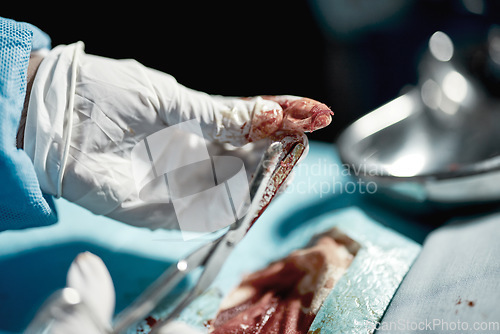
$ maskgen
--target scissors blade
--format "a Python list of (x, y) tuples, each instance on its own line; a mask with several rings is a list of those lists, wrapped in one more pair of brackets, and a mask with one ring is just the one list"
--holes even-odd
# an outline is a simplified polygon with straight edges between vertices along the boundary
[[(262, 177), (255, 183), (257, 186), (251, 188), (251, 205), (244, 217), (231, 226), (230, 230), (215, 244), (205, 264), (205, 269), (201, 276), (194, 290), (199, 295), (213, 282), (226, 260), (233, 250), (248, 232), (253, 224), (267, 207), (274, 196), (286, 180), (292, 169), (301, 157), (306, 147), (302, 141), (291, 146), (290, 150), (282, 157), (283, 147), (282, 143), (275, 148), (280, 151), (275, 151), (266, 164), (260, 164), (261, 168), (268, 168), (258, 173)], [(270, 173), (268, 166), (274, 166), (278, 166)]]
[(206, 290), (214, 280), (228, 256), (229, 256), (236, 245), (245, 235), (251, 222), (256, 219), (260, 210), (260, 200), (254, 201), (255, 198), (260, 199), (264, 193), (272, 175), (269, 171), (268, 165), (275, 165), (278, 161), (282, 146), (278, 143), (273, 143), (264, 156), (256, 171), (255, 176), (250, 185), (250, 206), (245, 216), (240, 219), (232, 225), (230, 229), (221, 237), (212, 243), (212, 247), (208, 251), (204, 270), (195, 285), (188, 294), (184, 296), (174, 309), (170, 311), (168, 315), (155, 324), (151, 334), (157, 333), (181, 313), (181, 311)]
[[(267, 169), (255, 174), (260, 176), (256, 187), (251, 187), (251, 196), (252, 200), (251, 205), (245, 216), (239, 221), (232, 225), (231, 229), (215, 244), (205, 264), (205, 268), (198, 280), (196, 285), (184, 299), (168, 315), (155, 325), (151, 334), (159, 333), (161, 329), (178, 316), (184, 308), (200, 295), (212, 284), (226, 260), (236, 246), (243, 238), (260, 215), (269, 204), (276, 193), (287, 179), (292, 169), (302, 156), (307, 147), (307, 136), (300, 141), (289, 146), (285, 155), (272, 155), (266, 164), (261, 164), (258, 166)], [(268, 167), (278, 165), (271, 173)], [(282, 153), (283, 145), (278, 145), (279, 149)], [(254, 201), (253, 198), (260, 199)]]
[[(205, 267), (195, 287), (180, 300), (175, 308), (161, 321), (157, 323), (153, 329), (152, 334), (167, 324), (181, 312), (184, 308), (204, 291), (215, 279), (225, 261), (234, 248), (245, 235), (253, 224), (268, 205), (279, 188), (285, 181), (294, 166), (307, 146), (307, 137), (303, 136), (294, 142), (295, 146), (288, 144), (283, 140), (274, 142), (268, 147), (257, 168), (250, 184), (250, 205), (246, 215), (232, 225), (225, 235), (199, 248), (185, 258), (177, 262), (177, 266), (171, 266), (130, 305), (118, 315), (115, 322), (113, 333), (118, 333), (144, 319), (172, 290), (188, 273), (200, 265)], [(285, 165), (279, 163), (285, 161)]]
[(200, 247), (186, 257), (178, 261), (176, 265), (171, 266), (157, 279), (135, 300), (126, 308), (117, 315), (113, 328), (113, 333), (119, 333), (140, 321), (156, 307), (166, 295), (168, 295), (187, 274), (204, 263), (210, 253), (210, 249), (213, 247), (215, 242), (220, 239), (208, 243)]

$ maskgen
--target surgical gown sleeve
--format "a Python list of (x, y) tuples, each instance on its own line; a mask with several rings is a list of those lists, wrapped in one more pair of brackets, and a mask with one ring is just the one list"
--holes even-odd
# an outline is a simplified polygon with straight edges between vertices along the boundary
[(11, 229), (19, 229), (47, 225), (57, 222), (57, 215), (51, 197), (43, 194), (40, 188), (31, 160), (24, 151), (16, 148), (16, 135), (20, 120), (26, 91), (26, 75), (31, 51), (50, 47), (50, 38), (40, 30), (32, 25), (0, 17), (0, 185), (0, 231)]

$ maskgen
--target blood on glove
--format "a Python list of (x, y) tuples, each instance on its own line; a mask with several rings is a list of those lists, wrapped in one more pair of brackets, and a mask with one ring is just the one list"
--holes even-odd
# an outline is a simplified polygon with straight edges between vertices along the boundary
[(292, 96), (262, 96), (263, 99), (277, 102), (281, 108), (281, 110), (277, 108), (269, 110), (263, 108), (255, 112), (253, 116), (251, 128), (247, 138), (250, 143), (270, 136), (280, 130), (296, 132), (311, 132), (326, 127), (331, 123), (333, 112), (324, 104), (309, 98), (303, 98)]

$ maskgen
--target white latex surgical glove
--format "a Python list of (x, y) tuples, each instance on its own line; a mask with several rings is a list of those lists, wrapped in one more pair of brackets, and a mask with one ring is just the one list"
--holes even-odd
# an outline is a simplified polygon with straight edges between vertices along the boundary
[[(78, 255), (71, 265), (67, 275), (67, 287), (54, 293), (41, 307), (24, 333), (29, 334), (106, 334), (112, 332), (112, 318), (115, 306), (115, 291), (111, 277), (103, 261), (97, 256), (89, 252), (85, 252)], [(201, 332), (181, 322), (174, 322), (161, 329), (160, 334), (167, 334), (180, 333), (187, 334), (200, 334)], [(138, 326), (143, 330), (151, 330), (147, 321), (142, 321)]]
[[(215, 159), (214, 155), (224, 156), (228, 148), (241, 147), (248, 160), (258, 160), (262, 141), (284, 131), (295, 132), (308, 132), (327, 126), (331, 121), (331, 111), (323, 104), (311, 99), (292, 96), (262, 96), (250, 98), (216, 96), (186, 88), (169, 75), (146, 67), (133, 60), (117, 60), (89, 55), (83, 53), (83, 42), (59, 47), (52, 50), (41, 63), (35, 78), (29, 102), (24, 142), (24, 148), (33, 161), (42, 191), (57, 197), (61, 196), (98, 214), (134, 225), (152, 228), (184, 229), (178, 217), (192, 221), (186, 229), (205, 233), (224, 226), (215, 226), (210, 222), (196, 221), (209, 216), (214, 221), (228, 215), (239, 216), (239, 212), (215, 186), (224, 187), (219, 174), (227, 174), (228, 165), (238, 173), (242, 170), (237, 160)], [(232, 197), (244, 202), (245, 187), (239, 182), (227, 184)], [(204, 197), (197, 208), (192, 205), (195, 196)], [(253, 171), (247, 167), (243, 169), (249, 176)], [(238, 194), (240, 187), (243, 195)]]

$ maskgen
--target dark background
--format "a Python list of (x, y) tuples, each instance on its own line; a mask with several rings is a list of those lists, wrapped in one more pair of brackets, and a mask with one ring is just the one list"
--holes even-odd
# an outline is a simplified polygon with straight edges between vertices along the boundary
[[(354, 11), (356, 19), (360, 22), (347, 30), (326, 24), (323, 17), (331, 15), (315, 1), (257, 1), (252, 2), (172, 1), (153, 4), (146, 2), (124, 2), (118, 7), (107, 4), (77, 3), (55, 8), (28, 6), (3, 10), (2, 16), (32, 23), (49, 34), (53, 45), (72, 43), (79, 40), (84, 42), (87, 53), (116, 58), (133, 58), (150, 67), (172, 74), (181, 83), (191, 88), (215, 94), (242, 96), (265, 94), (290, 94), (311, 97), (331, 106), (335, 113), (333, 125), (310, 135), (311, 139), (333, 142), (340, 132), (355, 119), (397, 96), (404, 85), (417, 83), (417, 65), (429, 37), (437, 30), (443, 30), (454, 38), (485, 36), (491, 23), (498, 22), (499, 2), (478, 0), (484, 7), (483, 14), (475, 14), (466, 9), (466, 1), (450, 0), (433, 0), (403, 1), (404, 5), (391, 15), (377, 15), (381, 4), (390, 2), (365, 0), (335, 1), (331, 9), (335, 15), (343, 17)], [(363, 24), (363, 20), (379, 16), (378, 22)]]

